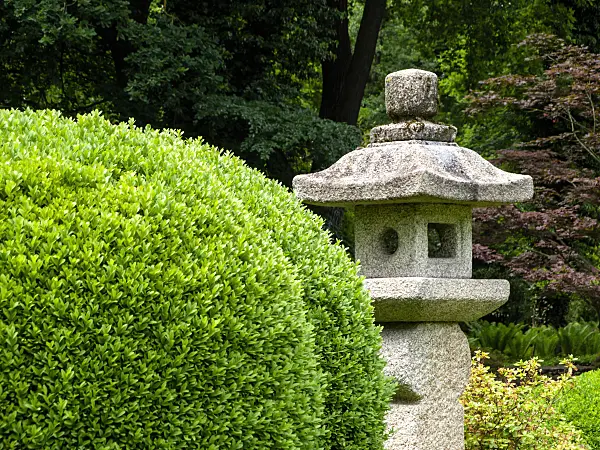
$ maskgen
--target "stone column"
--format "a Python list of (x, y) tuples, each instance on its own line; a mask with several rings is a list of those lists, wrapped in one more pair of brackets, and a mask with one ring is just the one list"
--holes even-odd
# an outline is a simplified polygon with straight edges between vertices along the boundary
[(382, 354), (387, 362), (386, 372), (399, 383), (399, 389), (391, 404), (387, 419), (388, 426), (392, 431), (391, 438), (385, 443), (388, 449), (420, 450), (425, 449), (453, 450), (464, 449), (463, 416), (463, 409), (458, 400), (468, 381), (470, 360), (470, 353), (466, 337), (457, 324), (449, 323), (421, 322), (423, 323), (400, 323), (386, 324), (383, 331), (383, 341)]

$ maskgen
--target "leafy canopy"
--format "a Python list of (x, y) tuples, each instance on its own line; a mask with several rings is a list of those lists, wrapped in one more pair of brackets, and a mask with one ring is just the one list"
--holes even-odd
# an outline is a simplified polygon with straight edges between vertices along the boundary
[(358, 144), (359, 134), (356, 128), (321, 119), (303, 104), (301, 86), (319, 77), (315, 67), (327, 54), (334, 35), (331, 26), (338, 13), (323, 0), (285, 0), (270, 4), (260, 1), (157, 1), (143, 0), (109, 1), (92, 0), (66, 5), (58, 0), (10, 0), (0, 4), (0, 81), (3, 87), (0, 97), (0, 107), (54, 108), (71, 117), (100, 108), (112, 121), (126, 121), (133, 116), (138, 124), (180, 129), (189, 137), (202, 136), (214, 145), (228, 148), (268, 174), (291, 186), (292, 176), (300, 171), (322, 169), (329, 159), (338, 157)]

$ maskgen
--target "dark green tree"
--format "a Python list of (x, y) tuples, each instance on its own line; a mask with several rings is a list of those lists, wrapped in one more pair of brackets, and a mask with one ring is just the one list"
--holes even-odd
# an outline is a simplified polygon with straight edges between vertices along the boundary
[(359, 134), (355, 128), (322, 119), (301, 104), (300, 93), (303, 83), (318, 77), (318, 62), (327, 57), (335, 36), (330, 26), (338, 15), (324, 0), (244, 1), (216, 1), (194, 2), (187, 0), (161, 1), (139, 0), (102, 2), (98, 0), (68, 4), (55, 0), (39, 1), (9, 0), (0, 4), (0, 81), (3, 87), (0, 97), (0, 107), (56, 108), (71, 116), (99, 108), (112, 120), (125, 120), (132, 116), (139, 124), (182, 129), (188, 137), (202, 136), (212, 143), (234, 151), (253, 165), (288, 185), (295, 173), (321, 168), (358, 144)]
[(529, 34), (540, 31), (550, 31), (562, 37), (568, 36), (573, 26), (573, 11), (561, 3), (548, 0), (516, 0), (509, 2), (500, 2), (496, 0), (469, 0), (458, 2), (450, 0), (422, 1), (413, 2), (404, 11), (404, 20), (411, 25), (412, 30), (418, 38), (418, 48), (424, 53), (435, 57), (438, 65), (438, 73), (442, 75), (441, 86), (443, 92), (458, 99), (464, 95), (480, 81), (491, 76), (507, 73), (523, 64), (520, 52), (516, 50), (516, 45)]
[(562, 0), (557, 4), (561, 4), (569, 8), (572, 12), (574, 20), (572, 30), (572, 39), (574, 43), (588, 47), (591, 52), (600, 53), (600, 3), (595, 0)]

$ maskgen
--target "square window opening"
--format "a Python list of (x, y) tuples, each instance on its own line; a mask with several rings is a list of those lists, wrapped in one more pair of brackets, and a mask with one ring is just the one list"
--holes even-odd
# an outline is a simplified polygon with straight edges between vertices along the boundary
[(456, 257), (458, 244), (458, 239), (456, 225), (452, 224), (434, 223), (428, 223), (427, 235), (428, 239), (428, 258), (452, 258)]

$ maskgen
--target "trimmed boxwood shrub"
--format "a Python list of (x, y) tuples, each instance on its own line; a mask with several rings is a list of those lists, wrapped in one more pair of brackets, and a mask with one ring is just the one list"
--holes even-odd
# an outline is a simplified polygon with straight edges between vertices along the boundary
[(589, 371), (575, 378), (575, 388), (566, 391), (564, 395), (560, 400), (558, 404), (559, 408), (564, 416), (574, 425), (583, 432), (584, 437), (591, 449), (600, 450), (600, 370)]
[(183, 140), (178, 132), (136, 128), (132, 123), (113, 126), (96, 113), (69, 120), (54, 111), (0, 111), (0, 440), (5, 448), (61, 449), (66, 448), (152, 448), (249, 449), (272, 448), (381, 449), (384, 435), (383, 419), (392, 385), (382, 374), (379, 329), (373, 325), (371, 305), (352, 264), (340, 245), (332, 245), (320, 222), (280, 186), (236, 159), (196, 140)]

